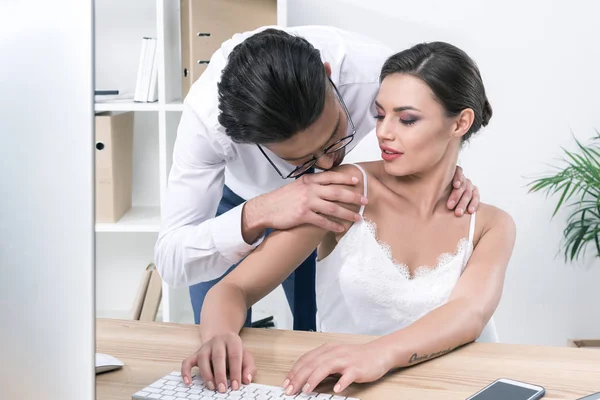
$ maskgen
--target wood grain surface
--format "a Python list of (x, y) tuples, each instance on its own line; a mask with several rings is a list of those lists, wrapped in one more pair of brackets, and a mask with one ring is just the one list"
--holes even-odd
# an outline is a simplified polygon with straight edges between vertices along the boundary
[[(366, 400), (383, 399), (423, 400), (448, 399), (464, 399), (498, 378), (510, 378), (544, 386), (547, 392), (544, 399), (575, 399), (600, 390), (600, 351), (596, 349), (523, 345), (473, 343), (431, 361), (392, 372), (377, 382), (370, 384), (354, 384), (342, 394)], [(124, 400), (131, 399), (132, 394), (170, 372), (180, 370), (181, 361), (201, 346), (197, 325), (98, 319), (96, 330), (97, 352), (109, 354), (118, 358), (126, 364), (122, 369), (98, 375), (96, 381), (97, 400)], [(264, 329), (246, 329), (241, 332), (243, 340), (256, 359), (258, 371), (253, 382), (274, 385), (280, 385), (296, 359), (309, 350), (327, 342), (346, 343), (362, 343), (373, 339), (365, 336), (359, 336)], [(316, 388), (318, 392), (332, 393), (332, 380)]]

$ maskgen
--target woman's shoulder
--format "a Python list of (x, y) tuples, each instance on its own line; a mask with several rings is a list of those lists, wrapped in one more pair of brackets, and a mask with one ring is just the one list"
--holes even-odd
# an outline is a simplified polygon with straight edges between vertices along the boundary
[(505, 235), (508, 235), (512, 237), (516, 236), (516, 225), (512, 216), (506, 211), (496, 206), (485, 203), (480, 203), (476, 215), (476, 225), (480, 234), (478, 235), (480, 238), (492, 229), (501, 232)]
[(342, 164), (332, 170), (343, 173), (348, 174), (359, 179), (359, 183), (364, 183), (364, 179), (375, 178), (378, 176), (378, 173), (381, 168), (381, 161), (374, 161), (370, 162), (366, 162)]

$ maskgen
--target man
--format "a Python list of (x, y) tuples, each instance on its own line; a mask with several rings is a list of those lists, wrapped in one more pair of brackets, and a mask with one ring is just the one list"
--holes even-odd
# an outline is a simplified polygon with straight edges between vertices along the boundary
[[(375, 127), (374, 101), (377, 93), (381, 66), (392, 53), (390, 49), (368, 38), (333, 28), (312, 26), (281, 29), (267, 27), (235, 36), (214, 53), (208, 67), (186, 97), (177, 136), (162, 217), (163, 222), (155, 249), (156, 264), (164, 281), (173, 286), (189, 286), (195, 321), (199, 323), (202, 304), (207, 291), (258, 245), (271, 229), (285, 229), (308, 223), (339, 231), (342, 226), (334, 222), (335, 218), (356, 221), (357, 215), (333, 202), (358, 203), (365, 201), (350, 190), (334, 190), (329, 184), (353, 185), (351, 178), (328, 170), (342, 163), (345, 154)], [(282, 284), (294, 317), (294, 330), (315, 330), (314, 253)], [(457, 168), (454, 188), (447, 205), (459, 216), (465, 211), (473, 212), (478, 207), (478, 193)], [(245, 325), (251, 323), (251, 309)], [(312, 174), (315, 168), (327, 171)]]

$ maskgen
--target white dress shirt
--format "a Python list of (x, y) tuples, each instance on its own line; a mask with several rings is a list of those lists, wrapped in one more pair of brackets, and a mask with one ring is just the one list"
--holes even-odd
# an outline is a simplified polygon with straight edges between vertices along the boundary
[[(251, 244), (245, 243), (241, 231), (241, 205), (215, 218), (224, 185), (246, 200), (274, 190), (293, 181), (280, 177), (255, 145), (233, 143), (218, 121), (218, 97), (217, 84), (230, 52), (238, 44), (257, 31), (234, 35), (213, 54), (207, 69), (193, 85), (186, 98), (174, 148), (173, 161), (162, 211), (162, 223), (155, 249), (155, 262), (163, 280), (172, 287), (188, 286), (220, 277), (233, 265), (240, 261), (261, 242), (262, 238)], [(375, 128), (374, 102), (379, 86), (379, 76), (382, 65), (392, 53), (391, 49), (367, 37), (330, 27), (308, 26), (304, 27), (278, 28), (307, 39), (321, 54), (322, 61), (331, 64), (331, 78), (338, 89), (348, 109), (357, 131), (352, 146), (357, 143)], [(264, 148), (268, 155), (284, 174), (291, 172), (293, 167)]]

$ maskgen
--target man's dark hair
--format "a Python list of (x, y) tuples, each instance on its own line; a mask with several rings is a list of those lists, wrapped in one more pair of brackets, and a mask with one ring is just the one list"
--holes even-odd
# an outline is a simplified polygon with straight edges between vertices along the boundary
[(320, 53), (307, 40), (276, 29), (268, 29), (251, 36), (235, 47), (229, 56), (218, 86), (220, 115), (219, 122), (225, 129), (227, 134), (234, 142), (266, 144), (285, 141), (314, 123), (323, 111), (327, 90), (327, 77)]
[(391, 56), (384, 64), (380, 77), (380, 82), (388, 75), (399, 73), (409, 74), (422, 80), (428, 85), (444, 108), (448, 116), (456, 116), (465, 109), (470, 108), (474, 113), (474, 120), (469, 131), (461, 138), (464, 143), (483, 126), (487, 125), (492, 115), (492, 108), (487, 98), (483, 82), (477, 65), (464, 51), (450, 44), (443, 42), (433, 42), (420, 44)]

